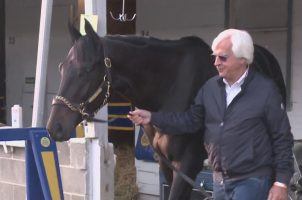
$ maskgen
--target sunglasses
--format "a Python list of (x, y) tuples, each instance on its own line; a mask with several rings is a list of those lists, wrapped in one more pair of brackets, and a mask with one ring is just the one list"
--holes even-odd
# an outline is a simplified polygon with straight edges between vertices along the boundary
[(213, 57), (216, 61), (217, 57), (221, 62), (226, 62), (228, 58), (228, 56), (226, 55), (216, 55), (212, 54)]

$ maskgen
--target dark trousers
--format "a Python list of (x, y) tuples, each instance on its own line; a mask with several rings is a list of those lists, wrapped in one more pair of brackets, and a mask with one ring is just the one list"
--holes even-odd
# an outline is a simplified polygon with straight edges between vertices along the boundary
[(241, 180), (229, 180), (227, 179), (220, 182), (213, 182), (214, 198), (216, 200), (267, 200), (269, 190), (270, 190), (272, 184), (271, 177), (267, 176), (262, 176), (264, 177), (254, 177), (248, 178)]

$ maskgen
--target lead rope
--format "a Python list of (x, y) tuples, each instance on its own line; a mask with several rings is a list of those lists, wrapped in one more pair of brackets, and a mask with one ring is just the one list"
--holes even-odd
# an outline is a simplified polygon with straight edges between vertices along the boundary
[[(185, 174), (180, 170), (178, 169), (173, 165), (172, 165), (171, 161), (166, 158), (163, 154), (155, 149), (150, 143), (150, 145), (153, 150), (162, 160), (168, 167), (174, 171), (179, 175), (191, 186), (196, 189), (200, 192), (202, 193), (202, 194), (205, 198), (202, 200), (211, 200), (213, 199), (212, 195), (208, 194), (205, 189), (201, 186), (196, 187), (195, 182), (194, 180)], [(144, 129), (142, 125), (140, 125), (140, 128)]]

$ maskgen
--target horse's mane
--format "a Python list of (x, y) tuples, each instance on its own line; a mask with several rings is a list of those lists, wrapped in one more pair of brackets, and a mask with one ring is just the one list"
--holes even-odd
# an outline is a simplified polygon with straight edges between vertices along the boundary
[[(142, 65), (144, 67), (144, 71), (150, 73), (148, 74), (156, 80), (159, 72), (164, 74), (172, 70), (175, 79), (166, 82), (167, 86), (173, 81), (177, 82), (178, 74), (178, 70), (186, 69), (180, 73), (182, 78), (186, 72), (190, 76), (189, 70), (201, 71), (199, 66), (203, 66), (204, 70), (201, 74), (205, 73), (214, 67), (205, 67), (205, 65), (211, 65), (211, 60), (205, 57), (203, 57), (211, 53), (210, 47), (201, 39), (195, 36), (189, 36), (178, 39), (162, 39), (151, 37), (147, 37), (132, 35), (110, 35), (100, 38), (106, 46), (106, 53), (110, 54), (111, 58), (114, 54), (113, 62), (117, 63), (117, 60), (123, 60), (125, 56), (129, 59), (134, 56), (136, 58), (131, 60), (131, 67), (138, 66), (135, 70), (132, 68), (133, 73), (140, 70)], [(284, 102), (286, 102), (286, 91), (282, 74), (278, 62), (272, 54), (266, 49), (255, 44), (255, 60), (252, 66), (262, 73), (274, 79), (280, 89)], [(82, 51), (83, 57), (95, 57), (92, 53), (95, 46), (90, 38), (84, 36), (83, 38), (81, 47), (86, 51)], [(145, 81), (149, 77), (144, 77)], [(120, 62), (118, 66), (124, 63)], [(94, 59), (86, 59), (90, 61)]]
[(132, 35), (108, 35), (104, 37), (106, 39), (118, 41), (126, 43), (129, 45), (133, 45), (138, 47), (141, 46), (158, 46), (156, 45), (165, 46), (176, 46), (186, 44), (193, 44), (191, 43), (202, 45), (208, 47), (208, 45), (200, 38), (196, 36), (189, 36), (183, 37), (179, 39), (161, 39), (153, 37), (148, 37)]

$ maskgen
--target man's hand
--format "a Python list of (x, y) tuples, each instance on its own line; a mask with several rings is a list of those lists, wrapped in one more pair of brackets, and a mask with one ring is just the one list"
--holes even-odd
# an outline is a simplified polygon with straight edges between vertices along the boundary
[(137, 125), (146, 125), (150, 123), (151, 119), (151, 113), (150, 111), (139, 109), (135, 109), (137, 110), (132, 111), (131, 110), (127, 116), (131, 121)]
[(287, 188), (278, 186), (277, 185), (273, 185), (270, 190), (269, 193), (268, 200), (286, 200), (288, 199), (287, 194)]

